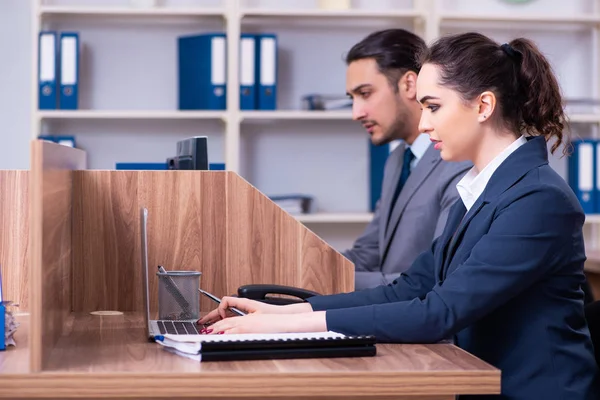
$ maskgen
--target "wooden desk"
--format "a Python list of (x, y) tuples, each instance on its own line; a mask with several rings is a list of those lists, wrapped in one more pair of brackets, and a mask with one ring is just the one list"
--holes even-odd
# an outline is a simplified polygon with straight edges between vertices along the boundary
[(452, 399), (455, 394), (492, 394), (500, 392), (500, 371), (452, 345), (445, 344), (425, 345), (399, 345), (379, 344), (377, 357), (298, 360), (277, 360), (200, 363), (168, 353), (158, 345), (146, 341), (142, 317), (138, 314), (127, 314), (120, 316), (95, 316), (87, 314), (72, 314), (68, 327), (52, 354), (49, 368), (40, 373), (30, 373), (28, 365), (29, 353), (27, 344), (28, 322), (26, 317), (20, 318), (21, 324), (17, 333), (18, 347), (0, 353), (0, 397), (23, 398), (177, 398), (304, 398), (356, 398), (440, 400)]

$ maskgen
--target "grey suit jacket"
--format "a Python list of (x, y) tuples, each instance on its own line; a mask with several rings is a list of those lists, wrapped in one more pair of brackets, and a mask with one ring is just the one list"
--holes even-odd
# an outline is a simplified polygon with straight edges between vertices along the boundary
[(395, 204), (391, 205), (393, 195), (400, 176), (405, 146), (403, 142), (389, 155), (385, 166), (381, 197), (376, 207), (373, 219), (366, 228), (363, 234), (356, 240), (351, 249), (346, 250), (343, 254), (355, 264), (355, 289), (359, 290), (391, 283), (402, 272), (407, 270), (420, 253), (428, 249), (435, 238), (441, 234), (445, 225), (450, 207), (459, 197), (456, 185), (462, 177), (473, 165), (469, 162), (446, 162), (441, 159), (439, 152), (430, 145), (409, 176)]

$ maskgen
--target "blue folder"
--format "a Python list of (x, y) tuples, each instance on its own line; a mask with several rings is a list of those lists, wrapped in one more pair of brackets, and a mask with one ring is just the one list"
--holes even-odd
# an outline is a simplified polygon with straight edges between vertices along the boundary
[(60, 36), (60, 88), (59, 109), (74, 110), (78, 109), (78, 105), (79, 93), (78, 89), (79, 75), (79, 37), (78, 33), (72, 32), (62, 32)]
[(38, 139), (52, 142), (60, 144), (71, 147), (76, 147), (75, 137), (73, 136), (67, 136), (45, 135), (40, 135), (39, 134)]
[(116, 170), (167, 170), (168, 168), (166, 161), (161, 163), (116, 163)]
[(257, 98), (256, 81), (256, 36), (252, 34), (241, 34), (239, 55), (240, 81), (240, 110), (252, 110), (256, 109)]
[(0, 267), (0, 350), (5, 350), (6, 346), (5, 339), (5, 311), (6, 313), (2, 291), (2, 280), (1, 265)]
[(369, 175), (370, 179), (369, 186), (369, 208), (372, 213), (375, 210), (377, 202), (380, 198), (382, 190), (385, 164), (390, 153), (390, 144), (382, 145), (375, 145), (369, 140)]
[(581, 139), (572, 141), (573, 147), (573, 153), (569, 156), (568, 163), (568, 183), (578, 198), (585, 213), (589, 215), (598, 211), (596, 207), (597, 200), (596, 187), (597, 176), (596, 172), (597, 166), (597, 152), (598, 142), (593, 139)]
[(178, 38), (178, 80), (179, 94), (178, 105), (180, 110), (226, 110), (226, 78), (227, 74), (226, 63), (226, 37), (224, 33), (212, 33), (190, 36), (183, 36)]
[(58, 98), (57, 91), (57, 46), (56, 32), (50, 31), (40, 31), (38, 39), (39, 42), (38, 47), (38, 87), (39, 95), (38, 108), (42, 110), (57, 109)]
[(277, 82), (278, 76), (277, 71), (278, 67), (277, 58), (277, 36), (274, 34), (261, 34), (257, 36), (256, 47), (256, 72), (257, 76), (255, 81), (257, 86), (257, 109), (262, 110), (275, 110), (277, 103)]
[(0, 350), (4, 350), (6, 349), (5, 336), (5, 311), (6, 313), (5, 307), (0, 300)]

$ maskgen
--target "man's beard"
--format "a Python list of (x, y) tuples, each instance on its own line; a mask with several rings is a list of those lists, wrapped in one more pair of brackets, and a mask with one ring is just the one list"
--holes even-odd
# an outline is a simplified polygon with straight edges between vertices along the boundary
[(392, 123), (386, 131), (377, 145), (383, 145), (395, 140), (402, 139), (400, 140), (405, 140), (411, 135), (410, 128), (409, 113), (406, 109), (403, 104), (399, 101), (396, 108), (396, 117)]

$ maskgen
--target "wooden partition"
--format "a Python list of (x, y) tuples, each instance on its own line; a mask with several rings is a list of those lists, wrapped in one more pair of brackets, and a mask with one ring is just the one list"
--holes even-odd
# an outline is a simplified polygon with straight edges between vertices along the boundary
[[(74, 180), (73, 271), (73, 311), (111, 310), (142, 311), (141, 245), (139, 215), (140, 206), (148, 208), (149, 267), (151, 306), (154, 311), (157, 307), (157, 289), (156, 266), (160, 264), (169, 270), (194, 270), (202, 272), (201, 286), (219, 296), (234, 294), (240, 285), (252, 283), (276, 283), (306, 288), (322, 293), (332, 293), (354, 290), (353, 266), (349, 261), (236, 174), (221, 171), (76, 171)], [(214, 304), (202, 298), (201, 309), (206, 310), (214, 308)]]
[[(149, 340), (142, 315), (141, 276), (140, 207), (149, 209), (149, 273), (153, 309), (157, 306), (155, 266), (161, 264), (168, 268), (202, 271), (201, 285), (219, 296), (234, 293), (239, 285), (250, 283), (276, 283), (297, 286), (328, 294), (353, 290), (353, 268), (350, 262), (234, 173), (219, 171), (85, 171), (85, 152), (37, 140), (32, 145), (32, 169), (28, 178), (18, 174), (2, 175), (2, 188), (23, 189), (24, 180), (29, 180), (29, 211), (0, 220), (3, 228), (23, 233), (18, 221), (29, 217), (29, 252), (2, 253), (2, 259), (30, 258), (29, 301), (31, 316), (21, 316), (23, 324), (16, 333), (17, 348), (0, 353), (0, 397), (21, 398), (217, 398), (241, 399), (256, 398), (356, 398), (448, 400), (458, 394), (499, 394), (501, 372), (450, 344), (428, 345), (378, 345), (378, 356), (368, 358), (288, 360), (200, 363), (170, 353)], [(119, 310), (125, 313), (116, 315), (91, 315), (94, 310)], [(212, 309), (214, 304), (204, 303), (204, 309)]]
[[(43, 141), (34, 141), (31, 148), (30, 203), (30, 298), (31, 324), (30, 335), (31, 371), (39, 371), (44, 369), (73, 312), (108, 310), (139, 312), (143, 310), (142, 296), (140, 207), (149, 209), (149, 268), (151, 305), (153, 312), (158, 308), (156, 266), (160, 264), (169, 270), (194, 270), (202, 272), (201, 286), (219, 296), (235, 293), (240, 285), (252, 283), (286, 284), (314, 290), (325, 294), (354, 290), (353, 266), (349, 261), (236, 174), (222, 171), (85, 171), (85, 152)], [(201, 310), (211, 310), (216, 305), (202, 298)]]
[(72, 218), (73, 170), (86, 168), (86, 155), (83, 151), (48, 142), (33, 141), (31, 147), (30, 204), (30, 275), (29, 294), (31, 318), (30, 340), (31, 368), (32, 372), (42, 370), (62, 333), (71, 309), (71, 298), (72, 238), (71, 234)]
[(19, 311), (26, 312), (29, 308), (28, 292), (27, 287), (29, 283), (28, 271), (29, 247), (28, 229), (29, 221), (29, 204), (28, 171), (20, 170), (2, 170), (0, 175), (0, 269), (3, 279), (3, 296), (5, 300), (11, 300), (19, 304)]

